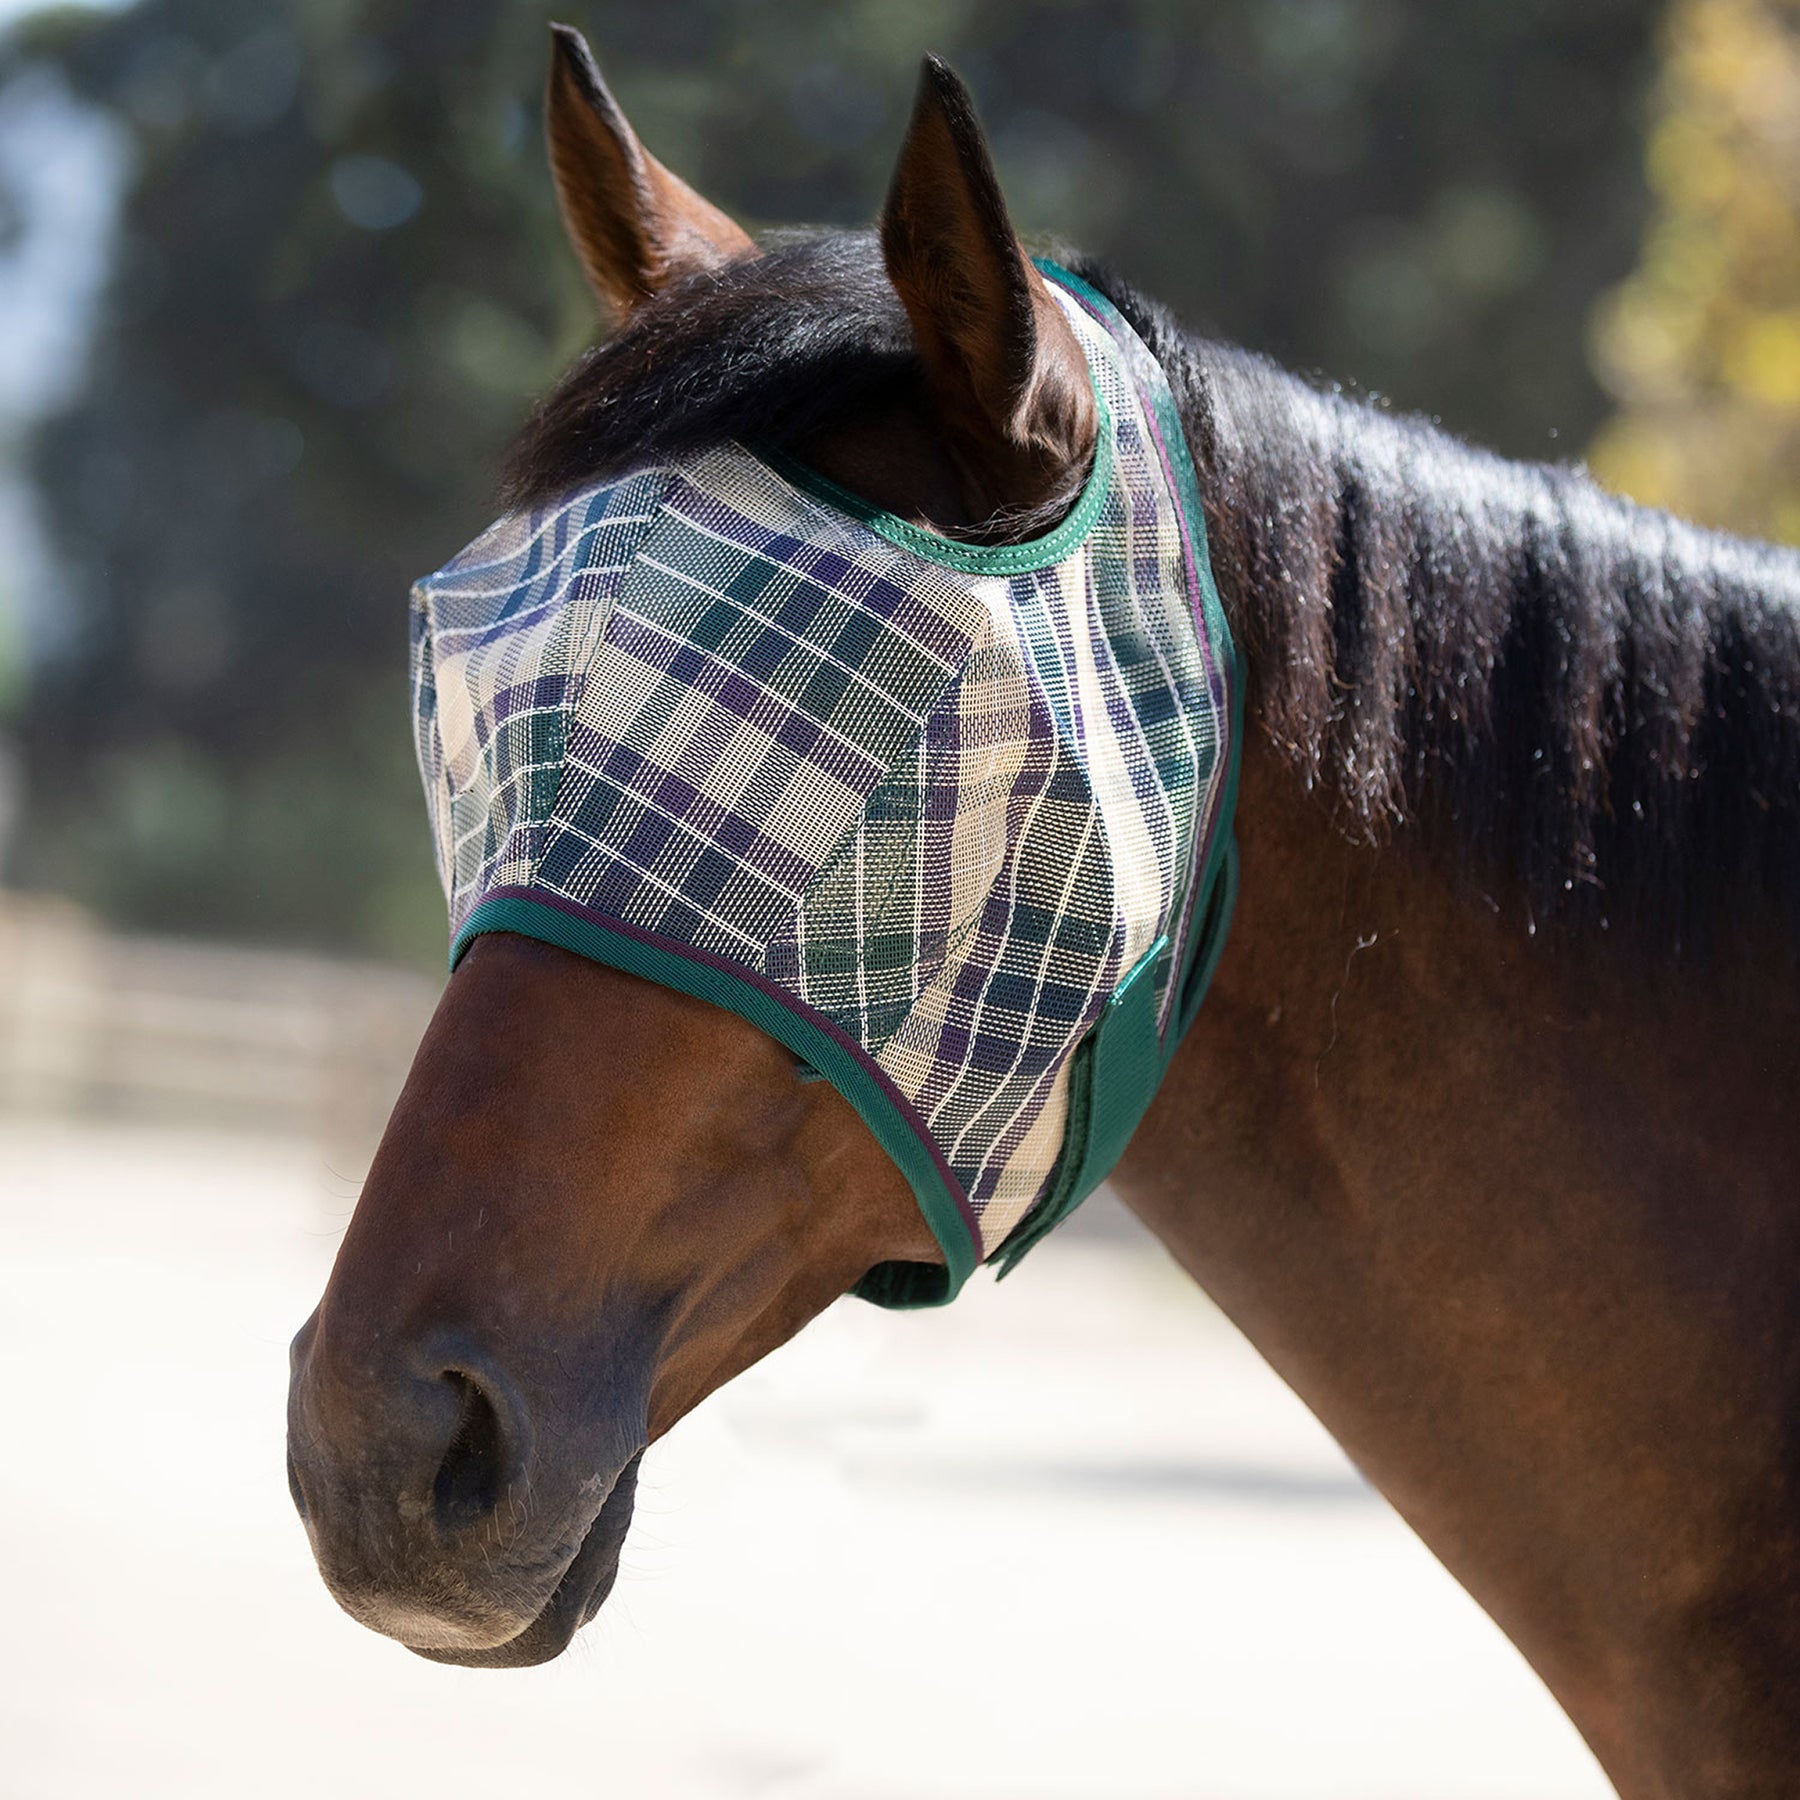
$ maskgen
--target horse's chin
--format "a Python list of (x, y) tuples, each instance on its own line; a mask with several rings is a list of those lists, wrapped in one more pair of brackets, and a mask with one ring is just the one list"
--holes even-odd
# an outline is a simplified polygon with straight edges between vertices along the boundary
[(532, 1666), (552, 1660), (566, 1649), (579, 1629), (593, 1619), (616, 1581), (622, 1549), (631, 1522), (639, 1458), (635, 1457), (622, 1470), (609, 1495), (557, 1585), (537, 1617), (519, 1633), (497, 1645), (478, 1649), (435, 1648), (407, 1645), (417, 1655), (436, 1662), (474, 1668), (515, 1668)]

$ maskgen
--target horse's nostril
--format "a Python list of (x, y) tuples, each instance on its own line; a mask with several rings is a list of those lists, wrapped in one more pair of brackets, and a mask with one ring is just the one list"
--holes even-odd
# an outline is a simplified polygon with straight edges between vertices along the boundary
[(435, 1478), (433, 1497), (438, 1524), (451, 1529), (464, 1527), (490, 1516), (498, 1501), (504, 1466), (504, 1448), (500, 1420), (492, 1403), (472, 1379), (457, 1371), (447, 1371), (444, 1378), (460, 1389), (460, 1411), (456, 1428)]

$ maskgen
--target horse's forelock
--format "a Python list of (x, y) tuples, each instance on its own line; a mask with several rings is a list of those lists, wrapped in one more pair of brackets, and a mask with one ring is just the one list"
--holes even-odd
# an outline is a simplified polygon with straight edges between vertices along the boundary
[(514, 506), (538, 504), (635, 463), (681, 453), (707, 443), (746, 438), (785, 447), (907, 379), (913, 370), (912, 334), (871, 232), (815, 232), (777, 236), (759, 256), (684, 280), (642, 305), (626, 328), (579, 360), (538, 407), (508, 453), (503, 497)]

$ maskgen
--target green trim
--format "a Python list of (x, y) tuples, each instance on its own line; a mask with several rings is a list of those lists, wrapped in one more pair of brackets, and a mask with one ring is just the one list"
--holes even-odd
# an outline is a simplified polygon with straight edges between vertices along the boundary
[(1166, 1062), (1172, 1062), (1175, 1051), (1194, 1022), (1209, 989), (1228, 938), (1239, 889), (1240, 860), (1234, 831), (1226, 834), (1215, 885), (1205, 897), (1206, 912), (1194, 940), (1194, 949), (1180, 994), (1180, 1011), (1168, 1047)]
[(1033, 1213), (1006, 1239), (997, 1274), (1008, 1275), (1024, 1255), (1080, 1205), (1100, 1185), (1118, 1161), (1157, 1090), (1166, 1067), (1158, 1025), (1156, 969), (1170, 947), (1167, 935), (1158, 938), (1131, 968), (1106, 1003), (1096, 1024), (1078, 1047), (1071, 1065), (1065, 1142), (1048, 1192)]
[(1112, 417), (1096, 384), (1093, 392), (1098, 410), (1098, 429), (1092, 466), (1082, 494), (1069, 514), (1046, 536), (1016, 544), (980, 545), (952, 539), (917, 525), (871, 503), (772, 446), (746, 446), (749, 453), (792, 486), (859, 521), (875, 533), (931, 561), (971, 574), (1019, 574), (1047, 568), (1067, 559), (1080, 547), (1099, 520), (1109, 491), (1115, 455)]
[(537, 939), (722, 1007), (746, 1019), (819, 1071), (854, 1107), (909, 1182), (925, 1220), (944, 1251), (947, 1266), (887, 1264), (870, 1273), (868, 1284), (877, 1287), (884, 1305), (942, 1305), (954, 1297), (977, 1265), (978, 1249), (962, 1211), (934, 1157), (900, 1107), (842, 1042), (810, 1019), (786, 1006), (753, 980), (545, 903), (518, 896), (500, 896), (481, 902), (457, 934), (449, 959), (453, 970), (475, 937), (488, 933), (508, 932)]

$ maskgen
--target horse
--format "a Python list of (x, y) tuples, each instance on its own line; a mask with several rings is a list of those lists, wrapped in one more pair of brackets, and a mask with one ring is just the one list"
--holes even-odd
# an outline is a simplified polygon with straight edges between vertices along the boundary
[[(1197, 336), (1098, 263), (1063, 257), (1125, 316), (1166, 373), (1197, 473), (1212, 566), (1245, 667), (1238, 912), (1204, 1008), (1112, 1177), (1127, 1205), (1236, 1324), (1540, 1674), (1625, 1800), (1741, 1800), (1800, 1792), (1800, 1126), (1787, 1102), (1800, 1045), (1800, 555), (1710, 532), (1604, 492), (1578, 467), (1519, 464)], [(611, 1590), (645, 1447), (883, 1264), (940, 1265), (945, 1255), (891, 1156), (845, 1097), (736, 1012), (532, 937), (481, 935), (451, 976), (386, 1129), (318, 1308), (293, 1342), (289, 1480), (325, 1582), (352, 1616), (431, 1660), (484, 1668), (557, 1656)], [(1011, 226), (968, 92), (928, 59), (876, 232), (779, 233), (761, 246), (642, 147), (576, 32), (555, 27), (545, 116), (558, 202), (577, 257), (617, 329), (538, 406), (509, 458), (505, 499), (526, 508), (669, 449), (753, 437), (947, 541), (1015, 543), (1067, 513), (1094, 452), (1096, 422), (1075, 343)]]

